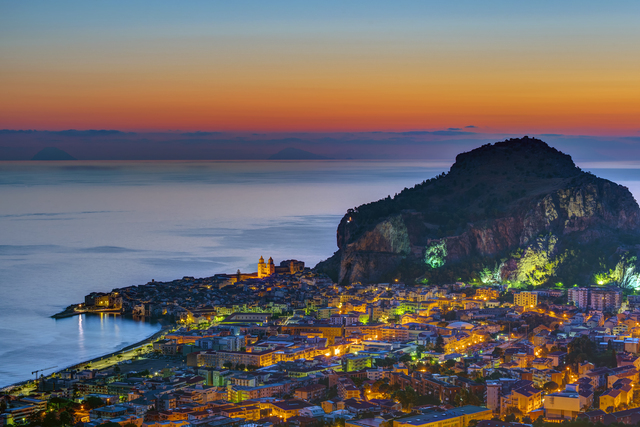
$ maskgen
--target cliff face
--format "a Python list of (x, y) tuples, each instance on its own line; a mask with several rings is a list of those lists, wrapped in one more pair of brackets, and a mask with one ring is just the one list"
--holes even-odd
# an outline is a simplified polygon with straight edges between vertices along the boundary
[[(616, 241), (622, 236), (636, 238), (640, 229), (640, 210), (629, 189), (579, 170), (567, 154), (561, 153), (538, 140), (525, 137), (487, 145), (459, 155), (448, 173), (422, 183), (391, 198), (385, 199), (348, 211), (338, 226), (337, 239), (339, 249), (333, 257), (316, 267), (340, 282), (370, 282), (391, 280), (398, 278), (411, 281), (410, 273), (416, 276), (442, 268), (479, 259), (500, 258), (504, 264), (499, 274), (512, 280), (536, 280), (541, 283), (552, 278), (556, 270), (569, 260), (573, 246), (592, 243), (601, 239)], [(538, 269), (554, 270), (545, 274)]]

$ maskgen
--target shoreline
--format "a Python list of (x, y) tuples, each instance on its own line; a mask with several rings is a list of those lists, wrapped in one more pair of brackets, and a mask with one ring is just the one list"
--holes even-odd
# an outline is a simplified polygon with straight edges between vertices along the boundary
[[(69, 369), (81, 369), (88, 364), (93, 364), (113, 357), (142, 347), (157, 340), (160, 337), (167, 333), (167, 331), (173, 326), (169, 325), (161, 325), (160, 330), (145, 338), (135, 343), (109, 353), (98, 356), (91, 359), (67, 366), (44, 376), (45, 379), (49, 379), (52, 375), (57, 374)], [(10, 389), (28, 384), (34, 381), (33, 379), (28, 379), (0, 387), (0, 392), (10, 392)], [(106, 369), (117, 364), (118, 360), (114, 362), (98, 369), (99, 370)], [(87, 314), (85, 313), (77, 313), (80, 314)]]
[(54, 319), (60, 319), (72, 317), (77, 315), (88, 314), (113, 313), (114, 314), (122, 314), (122, 309), (98, 309), (94, 310), (82, 309), (81, 308), (83, 304), (78, 304), (73, 304), (67, 307), (62, 311), (52, 315), (50, 317)]

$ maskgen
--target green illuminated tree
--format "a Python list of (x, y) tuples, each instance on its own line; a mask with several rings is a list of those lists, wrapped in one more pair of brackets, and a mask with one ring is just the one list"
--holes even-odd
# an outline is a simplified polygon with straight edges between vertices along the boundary
[(446, 241), (445, 239), (433, 242), (431, 245), (426, 247), (425, 256), (425, 263), (434, 269), (441, 267), (445, 264), (445, 259), (447, 255)]

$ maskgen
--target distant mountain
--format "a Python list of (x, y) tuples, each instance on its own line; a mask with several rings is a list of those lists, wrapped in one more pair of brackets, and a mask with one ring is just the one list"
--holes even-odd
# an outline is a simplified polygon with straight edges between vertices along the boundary
[(569, 156), (536, 139), (524, 137), (486, 145), (459, 155), (449, 171), (390, 197), (349, 210), (336, 229), (338, 250), (332, 257), (316, 266), (317, 271), (326, 273), (339, 283), (373, 283), (402, 280), (408, 283), (453, 283), (460, 280), (475, 283), (522, 283), (536, 285), (606, 284), (611, 282), (631, 288), (640, 287), (640, 265), (636, 265), (640, 252), (640, 208), (627, 188), (578, 169)]
[(62, 150), (55, 147), (46, 147), (33, 156), (31, 160), (52, 160), (56, 161), (63, 160), (77, 160), (73, 156)]
[(269, 160), (318, 160), (327, 159), (327, 157), (319, 155), (303, 150), (291, 147), (288, 147), (276, 153), (269, 157)]

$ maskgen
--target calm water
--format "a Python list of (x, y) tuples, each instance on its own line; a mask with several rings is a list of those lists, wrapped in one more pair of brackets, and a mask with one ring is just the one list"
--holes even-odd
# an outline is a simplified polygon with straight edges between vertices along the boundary
[(315, 162), (0, 162), (0, 386), (29, 378), (32, 370), (57, 365), (61, 368), (127, 346), (155, 332), (160, 326), (114, 317), (93, 316), (54, 320), (48, 317), (92, 291), (108, 291), (115, 287), (193, 276), (200, 277), (222, 272), (255, 271), (257, 260), (262, 254), (275, 260), (297, 258), (312, 266), (336, 251), (335, 230), (339, 219), (348, 208), (387, 196), (448, 169), (448, 165), (411, 162), (362, 162), (324, 161)]
[[(359, 162), (337, 161), (301, 162), (113, 162), (0, 162), (0, 386), (30, 378), (31, 371), (56, 365), (60, 368), (107, 353), (142, 339), (156, 331), (159, 326), (110, 316), (93, 316), (54, 320), (48, 317), (92, 291), (108, 291), (115, 287), (142, 284), (152, 280), (169, 280), (186, 276), (209, 276), (219, 272), (255, 271), (257, 259), (262, 255), (276, 260), (298, 258), (311, 266), (328, 257), (336, 250), (335, 231), (339, 219), (348, 208), (385, 197), (448, 169), (449, 165), (423, 162)], [(590, 169), (596, 174), (627, 185), (637, 197), (640, 192), (640, 174), (638, 169)]]

